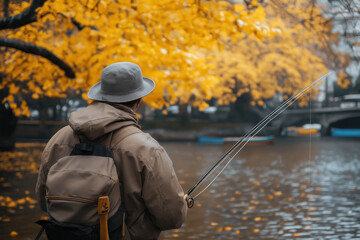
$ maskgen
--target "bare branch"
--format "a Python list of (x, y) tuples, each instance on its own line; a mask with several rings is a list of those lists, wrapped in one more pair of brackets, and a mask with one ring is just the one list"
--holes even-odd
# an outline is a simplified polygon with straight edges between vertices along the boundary
[(36, 14), (37, 16), (36, 9), (39, 7), (43, 6), (46, 0), (33, 0), (33, 1), (30, 6), (30, 7), (23, 11), (23, 12), (13, 16), (7, 17), (0, 19), (0, 30), (5, 29), (14, 29), (36, 21)]
[(66, 76), (70, 78), (75, 78), (75, 73), (71, 67), (66, 63), (44, 47), (37, 46), (37, 45), (20, 40), (16, 39), (2, 38), (0, 38), (0, 46), (8, 47), (20, 50), (24, 52), (44, 57), (60, 68), (64, 71)]

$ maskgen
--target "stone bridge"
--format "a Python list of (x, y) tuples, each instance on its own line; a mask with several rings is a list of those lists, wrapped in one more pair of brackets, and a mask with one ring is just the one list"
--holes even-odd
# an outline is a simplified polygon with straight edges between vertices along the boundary
[(347, 128), (360, 128), (360, 106), (350, 108), (332, 107), (313, 109), (299, 109), (287, 110), (282, 114), (278, 118), (274, 123), (278, 128), (280, 133), (282, 129), (288, 126), (301, 126), (307, 123), (320, 123), (322, 127), (322, 135), (329, 135), (332, 127)]

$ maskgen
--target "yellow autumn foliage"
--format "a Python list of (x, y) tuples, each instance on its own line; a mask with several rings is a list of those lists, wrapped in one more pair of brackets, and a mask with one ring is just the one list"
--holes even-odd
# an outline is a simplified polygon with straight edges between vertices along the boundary
[[(5, 76), (0, 84), (0, 89), (7, 87), (10, 93), (3, 101), (8, 101), (16, 114), (30, 115), (25, 101), (25, 95), (37, 100), (42, 97), (66, 97), (69, 89), (78, 89), (77, 93), (86, 99), (86, 93), (92, 85), (99, 81), (102, 69), (109, 64), (120, 61), (131, 61), (141, 66), (144, 75), (155, 80), (157, 86), (152, 94), (143, 99), (152, 107), (159, 108), (177, 103), (187, 103), (202, 110), (208, 106), (207, 101), (213, 98), (217, 99), (219, 104), (229, 104), (245, 93), (251, 94), (252, 104), (262, 105), (270, 98), (286, 99), (325, 73), (330, 64), (323, 53), (329, 43), (336, 43), (338, 35), (332, 33), (332, 23), (324, 18), (321, 12), (322, 5), (311, 5), (307, 0), (292, 1), (278, 0), (269, 2), (263, 6), (256, 1), (252, 2), (253, 9), (248, 10), (244, 4), (221, 1), (158, 0), (118, 1), (110, 0), (87, 1), (48, 0), (38, 11), (37, 21), (17, 29), (4, 30), (0, 32), (0, 37), (20, 39), (48, 49), (75, 69), (76, 77), (72, 79), (65, 76), (64, 72), (45, 58), (9, 49), (0, 57), (4, 64), (0, 65), (0, 70)], [(28, 2), (14, 3), (10, 4), (10, 16), (19, 13), (29, 6)], [(339, 55), (340, 63), (345, 66), (349, 61), (346, 55)], [(303, 105), (310, 99), (301, 97), (298, 104)], [(73, 20), (84, 26), (81, 30), (76, 27)], [(347, 86), (347, 81), (340, 82), (343, 86)], [(316, 89), (311, 97), (316, 98)]]
[[(275, 96), (285, 100), (327, 72), (326, 61), (319, 56), (323, 55), (328, 43), (322, 38), (332, 38), (333, 42), (337, 40), (335, 34), (331, 33), (331, 27), (325, 24), (325, 20), (320, 11), (320, 6), (314, 7), (304, 0), (294, 2), (282, 0), (278, 0), (267, 4), (265, 10), (267, 23), (273, 31), (279, 33), (271, 38), (265, 38), (260, 41), (253, 35), (246, 36), (240, 41), (234, 43), (228, 38), (226, 47), (223, 52), (216, 49), (209, 51), (203, 51), (204, 55), (215, 59), (217, 67), (211, 70), (212, 75), (221, 78), (213, 93), (213, 97), (217, 98), (220, 104), (229, 104), (235, 100), (234, 95), (239, 96), (245, 93), (249, 93), (252, 99), (252, 105), (263, 105), (265, 101)], [(310, 99), (301, 97), (298, 104), (303, 105)], [(318, 92), (313, 89), (311, 97), (315, 98)], [(318, 33), (323, 31), (324, 35)], [(311, 27), (306, 26), (311, 23)]]
[[(259, 38), (270, 36), (271, 32), (264, 22), (265, 13), (261, 7), (249, 13), (243, 4), (233, 4), (226, 1), (192, 1), (184, 0), (178, 1), (162, 0), (116, 1), (112, 0), (88, 1), (47, 0), (37, 11), (37, 21), (17, 29), (1, 30), (0, 37), (19, 39), (46, 48), (75, 69), (76, 79), (67, 78), (61, 69), (44, 58), (18, 51), (8, 49), (2, 59), (4, 63), (0, 67), (0, 72), (5, 72), (5, 77), (0, 85), (0, 89), (8, 86), (15, 100), (8, 97), (4, 100), (13, 103), (12, 108), (17, 110), (17, 114), (29, 115), (28, 110), (22, 103), (25, 95), (38, 99), (44, 96), (51, 97), (65, 97), (69, 88), (80, 89), (81, 96), (87, 98), (84, 94), (94, 84), (99, 81), (102, 69), (109, 64), (120, 61), (131, 61), (141, 66), (144, 75), (155, 80), (157, 87), (153, 93), (144, 100), (153, 107), (157, 108), (178, 102), (188, 102), (202, 109), (207, 106), (206, 101), (212, 98), (215, 87), (219, 82), (219, 78), (208, 73), (217, 65), (197, 55), (195, 49), (203, 49), (224, 48), (222, 39), (230, 37), (235, 43), (246, 34), (253, 34)], [(26, 2), (11, 2), (9, 7), (10, 15), (18, 14), (30, 5)], [(72, 20), (82, 25), (83, 29), (78, 29)]]

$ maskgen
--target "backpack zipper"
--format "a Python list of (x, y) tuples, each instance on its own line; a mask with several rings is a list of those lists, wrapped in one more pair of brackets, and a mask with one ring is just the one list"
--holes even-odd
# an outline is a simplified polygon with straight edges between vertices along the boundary
[(55, 196), (46, 196), (45, 198), (48, 200), (56, 200), (71, 201), (83, 203), (93, 204), (97, 204), (97, 202), (98, 201), (89, 199), (77, 197)]

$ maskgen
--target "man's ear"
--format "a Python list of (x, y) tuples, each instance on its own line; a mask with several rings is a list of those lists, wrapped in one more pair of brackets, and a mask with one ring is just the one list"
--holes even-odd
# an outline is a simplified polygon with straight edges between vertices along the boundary
[(134, 111), (137, 109), (140, 104), (142, 100), (142, 98), (140, 98), (140, 100), (139, 98), (133, 108)]

